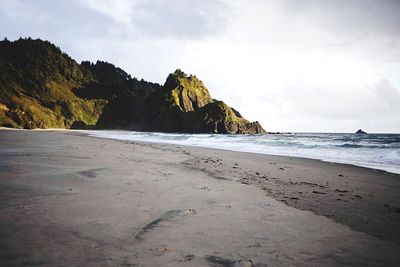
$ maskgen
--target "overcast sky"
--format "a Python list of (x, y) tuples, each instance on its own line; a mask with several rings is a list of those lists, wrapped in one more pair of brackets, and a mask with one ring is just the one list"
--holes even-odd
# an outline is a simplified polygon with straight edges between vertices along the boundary
[(224, 101), (238, 110), (248, 119), (260, 121), (266, 130), (278, 131), (353, 132), (360, 128), (370, 132), (400, 132), (400, 0), (303, 0), (132, 0), (0, 0), (0, 37), (12, 39), (27, 37), (46, 39), (54, 43), (79, 62), (83, 60), (103, 60), (108, 61), (124, 69), (133, 76), (163, 84), (168, 74), (178, 68), (198, 76), (205, 83), (213, 97)]

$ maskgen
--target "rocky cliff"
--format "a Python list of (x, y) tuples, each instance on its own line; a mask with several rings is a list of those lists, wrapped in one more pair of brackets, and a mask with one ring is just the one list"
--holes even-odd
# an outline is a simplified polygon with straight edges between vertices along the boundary
[(99, 61), (95, 63), (87, 62), (78, 63), (51, 43), (42, 40), (20, 39), (13, 42), (5, 40), (0, 42), (0, 126), (19, 128), (72, 128), (121, 129), (172, 132), (203, 133), (266, 133), (258, 122), (250, 122), (243, 118), (238, 112), (221, 101), (213, 100), (207, 88), (196, 76), (187, 75), (179, 69), (169, 75), (163, 86), (134, 78), (121, 69), (109, 63)]
[(223, 102), (212, 99), (207, 88), (204, 85), (196, 76), (187, 75), (179, 69), (169, 75), (162, 89), (151, 95), (147, 100), (146, 106), (148, 109), (145, 113), (149, 115), (138, 118), (137, 124), (143, 126), (146, 131), (160, 130), (167, 132), (213, 133), (267, 133), (258, 122), (250, 122), (245, 119), (236, 111)]

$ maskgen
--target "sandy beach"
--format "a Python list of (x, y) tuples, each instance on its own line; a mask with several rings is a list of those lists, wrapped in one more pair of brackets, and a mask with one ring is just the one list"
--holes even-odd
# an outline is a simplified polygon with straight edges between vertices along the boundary
[(0, 266), (256, 266), (400, 266), (400, 175), (355, 166), (291, 157), (272, 156), (184, 146), (115, 141), (90, 137), (81, 132), (65, 131), (26, 131), (1, 129), (0, 135)]

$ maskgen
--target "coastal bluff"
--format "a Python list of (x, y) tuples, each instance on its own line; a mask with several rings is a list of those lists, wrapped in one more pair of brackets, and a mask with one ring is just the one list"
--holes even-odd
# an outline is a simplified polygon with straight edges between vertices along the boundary
[(32, 129), (38, 128), (85, 129), (122, 129), (129, 130), (192, 133), (253, 134), (262, 134), (267, 133), (258, 122), (251, 122), (242, 117), (240, 113), (222, 101), (213, 99), (203, 82), (194, 75), (188, 75), (179, 69), (169, 75), (164, 85), (137, 79), (110, 63), (101, 61), (94, 63), (85, 60), (80, 64), (47, 40), (21, 39), (11, 42), (6, 39), (0, 42), (0, 127)]

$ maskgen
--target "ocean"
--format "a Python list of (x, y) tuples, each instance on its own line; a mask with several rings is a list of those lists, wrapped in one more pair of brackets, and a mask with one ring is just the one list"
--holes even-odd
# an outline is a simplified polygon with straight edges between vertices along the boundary
[(186, 134), (164, 133), (138, 132), (109, 130), (103, 130), (99, 131), (86, 131), (91, 136), (113, 139), (135, 141), (193, 146), (263, 154), (289, 156), (317, 159), (330, 162), (343, 163), (383, 170), (394, 173), (400, 174), (400, 134), (367, 134), (331, 133), (304, 133), (282, 134), (256, 135), (229, 135), (207, 134)]

